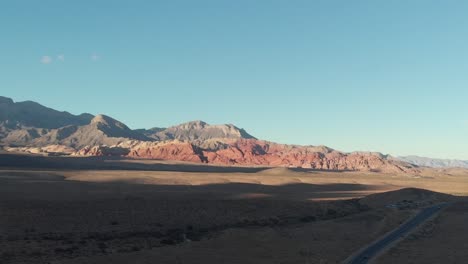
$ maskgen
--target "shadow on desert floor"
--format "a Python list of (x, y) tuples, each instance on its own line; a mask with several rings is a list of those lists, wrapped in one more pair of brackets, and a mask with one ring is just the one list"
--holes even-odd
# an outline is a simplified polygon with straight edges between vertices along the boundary
[(58, 172), (5, 171), (0, 171), (0, 196), (4, 199), (60, 199), (64, 200), (73, 199), (100, 199), (121, 197), (128, 195), (146, 197), (184, 198), (203, 199), (227, 199), (250, 198), (289, 200), (329, 199), (357, 198), (372, 193), (380, 191), (382, 187), (375, 185), (340, 183), (319, 184), (301, 183), (294, 183), (279, 185), (270, 185), (251, 183), (224, 183), (195, 185), (185, 184), (144, 184), (144, 179), (135, 179), (123, 176), (98, 182), (69, 180)]
[[(269, 170), (272, 167), (260, 166), (256, 167), (208, 165), (204, 164), (161, 161), (155, 160), (132, 160), (119, 158), (105, 157), (49, 157), (33, 155), (7, 154), (0, 154), (0, 168), (44, 169), (65, 170), (130, 170), (153, 171), (166, 171), (189, 172), (222, 173), (256, 173)], [(322, 172), (323, 170), (300, 168), (287, 168), (294, 172), (301, 172), (305, 173)], [(331, 172), (341, 173), (346, 171), (340, 170), (325, 170)]]

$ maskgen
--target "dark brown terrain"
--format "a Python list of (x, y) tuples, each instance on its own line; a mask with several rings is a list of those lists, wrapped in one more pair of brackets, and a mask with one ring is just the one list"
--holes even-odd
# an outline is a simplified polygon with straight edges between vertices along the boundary
[(406, 239), (377, 259), (377, 263), (464, 263), (468, 258), (468, 245), (467, 241), (468, 233), (468, 227), (466, 223), (468, 222), (468, 200), (464, 199), (451, 205), (436, 217), (421, 227)]
[[(12, 157), (22, 162), (15, 164), (0, 164), (0, 255), (3, 263), (155, 263), (207, 263), (339, 263), (361, 247), (399, 225), (421, 206), (454, 199), (447, 195), (415, 189), (384, 193), (410, 186), (427, 186), (434, 190), (448, 191), (441, 182), (456, 181), (460, 189), (452, 189), (455, 193), (467, 189), (467, 179), (448, 175), (429, 179), (413, 178), (403, 175), (351, 172), (329, 172), (305, 170), (209, 166), (205, 165), (98, 159), (24, 156), (6, 154), (1, 158)], [(408, 206), (401, 210), (385, 207), (404, 200), (410, 201)]]

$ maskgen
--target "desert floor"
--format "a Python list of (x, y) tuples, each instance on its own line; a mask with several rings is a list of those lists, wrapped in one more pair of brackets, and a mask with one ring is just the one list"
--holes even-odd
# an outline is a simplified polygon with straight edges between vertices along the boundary
[[(423, 170), (419, 175), (401, 175), (349, 172), (327, 172), (278, 168), (247, 168), (204, 166), (189, 164), (132, 161), (71, 159), (34, 159), (13, 163), (0, 164), (0, 263), (264, 263), (339, 263), (354, 252), (404, 221), (416, 211), (416, 206), (402, 210), (386, 208), (386, 205), (406, 200), (423, 204), (463, 199), (414, 189), (398, 190), (407, 187), (421, 188), (460, 196), (468, 193), (468, 173), (462, 170)], [(453, 228), (452, 223), (462, 223), (466, 213), (459, 201), (456, 207), (450, 207), (434, 220), (445, 228)], [(426, 238), (425, 231), (419, 231), (413, 238), (402, 241), (416, 250), (410, 252), (414, 259), (419, 259), (417, 250)], [(393, 261), (387, 263), (404, 263), (405, 251), (398, 246), (382, 257)], [(438, 240), (450, 242), (441, 230)], [(468, 233), (459, 234), (455, 228), (452, 232), (462, 239)], [(434, 228), (433, 233), (436, 237), (438, 228)]]
[(431, 221), (422, 226), (415, 232), (406, 239), (377, 259), (375, 263), (466, 263), (468, 256), (468, 201), (461, 201), (455, 203), (446, 209)]

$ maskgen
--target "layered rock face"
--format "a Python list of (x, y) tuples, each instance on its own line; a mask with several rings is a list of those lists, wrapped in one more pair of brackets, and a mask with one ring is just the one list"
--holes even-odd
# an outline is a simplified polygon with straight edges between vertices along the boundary
[(109, 156), (120, 157), (128, 155), (129, 151), (127, 148), (116, 147), (116, 146), (112, 147), (106, 146), (86, 146), (78, 151), (71, 153), (71, 155), (76, 156)]
[(51, 145), (61, 145), (76, 149), (80, 149), (87, 146), (114, 145), (130, 140), (150, 141), (151, 139), (130, 129), (124, 124), (116, 120), (104, 115), (96, 115), (88, 124), (79, 126), (77, 125), (69, 125), (55, 129), (35, 128), (25, 128), (9, 131), (7, 135), (2, 140), (7, 143), (12, 143), (15, 145), (25, 147), (31, 146), (36, 147), (43, 147)]
[(201, 149), (195, 146), (188, 142), (182, 142), (175, 140), (177, 141), (161, 142), (148, 142), (138, 143), (128, 149), (130, 150), (128, 157), (135, 158), (150, 159), (183, 161), (200, 163), (201, 162), (207, 162), (206, 158), (205, 158)]
[[(301, 146), (295, 146), (279, 144), (253, 139), (243, 139), (235, 140), (229, 139), (218, 149), (203, 149), (189, 142), (180, 141), (152, 142), (148, 142), (130, 141), (119, 144), (114, 148), (128, 149), (128, 154), (123, 156), (132, 158), (182, 161), (191, 162), (216, 164), (220, 165), (271, 166), (309, 168), (321, 170), (335, 170), (340, 171), (344, 170), (359, 171), (394, 172), (394, 173), (407, 172), (415, 172), (418, 170), (409, 164), (391, 159), (384, 155), (377, 153), (344, 153), (325, 147)], [(89, 152), (93, 155), (99, 155), (99, 152)]]

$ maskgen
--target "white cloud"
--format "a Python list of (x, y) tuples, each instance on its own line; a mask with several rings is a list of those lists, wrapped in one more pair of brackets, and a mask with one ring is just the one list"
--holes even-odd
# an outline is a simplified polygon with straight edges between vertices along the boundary
[(50, 64), (52, 62), (52, 58), (49, 56), (42, 56), (41, 61), (42, 64)]
[(92, 54), (90, 58), (91, 58), (92, 61), (96, 61), (100, 59), (100, 57), (96, 54)]
[(61, 54), (57, 56), (57, 60), (60, 61), (64, 61), (65, 60), (65, 56), (62, 54)]

